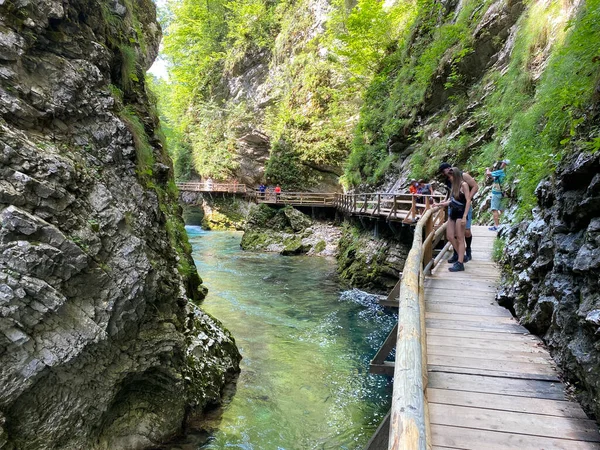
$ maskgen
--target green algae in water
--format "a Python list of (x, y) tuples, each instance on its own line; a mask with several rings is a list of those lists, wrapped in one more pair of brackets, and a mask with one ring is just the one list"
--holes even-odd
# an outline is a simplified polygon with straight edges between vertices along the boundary
[(216, 449), (232, 448), (249, 449), (362, 449), (389, 408), (391, 386), (388, 378), (368, 374), (368, 363), (393, 326), (396, 318), (374, 305), (373, 297), (357, 291), (343, 291), (336, 277), (334, 259), (244, 252), (239, 247), (241, 234), (232, 232), (206, 232), (197, 227), (187, 227), (197, 268), (210, 291), (202, 307), (223, 322), (233, 334), (244, 358), (235, 395), (208, 426), (214, 430), (205, 444), (187, 448)]

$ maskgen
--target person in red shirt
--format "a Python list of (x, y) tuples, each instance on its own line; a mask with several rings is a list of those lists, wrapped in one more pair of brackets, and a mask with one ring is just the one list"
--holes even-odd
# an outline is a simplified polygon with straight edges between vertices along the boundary
[(419, 185), (416, 179), (412, 179), (410, 182), (409, 188), (409, 192), (412, 194), (416, 194)]
[(277, 184), (274, 191), (276, 195), (276, 204), (279, 200), (279, 199), (281, 192), (281, 187)]

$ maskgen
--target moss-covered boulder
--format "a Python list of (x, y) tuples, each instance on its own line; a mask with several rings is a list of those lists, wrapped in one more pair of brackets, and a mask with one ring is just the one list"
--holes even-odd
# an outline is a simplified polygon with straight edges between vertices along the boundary
[(348, 280), (353, 286), (371, 291), (386, 293), (397, 283), (405, 261), (409, 248), (404, 244), (391, 238), (375, 238), (370, 233), (346, 223), (343, 229), (342, 236), (339, 243), (338, 268), (341, 278)]
[(330, 224), (315, 222), (308, 216), (300, 211), (290, 206), (286, 206), (282, 208), (273, 208), (263, 203), (251, 209), (247, 222), (247, 226), (240, 244), (243, 250), (277, 252), (283, 255), (297, 255), (301, 254), (333, 256), (337, 253), (337, 244), (341, 233), (338, 227)]

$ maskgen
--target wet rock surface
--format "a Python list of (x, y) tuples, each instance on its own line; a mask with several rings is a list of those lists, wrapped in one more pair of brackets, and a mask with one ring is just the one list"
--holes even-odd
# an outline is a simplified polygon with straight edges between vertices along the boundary
[(238, 369), (239, 355), (231, 336), (217, 322), (188, 301), (200, 302), (204, 291), (191, 259), (172, 182), (171, 164), (156, 134), (157, 120), (145, 93), (144, 72), (156, 56), (160, 34), (151, 0), (126, 1), (42, 0), (0, 3), (0, 446), (17, 449), (82, 448), (145, 448), (180, 432), (188, 411), (218, 402), (222, 388)]
[(525, 327), (544, 338), (553, 356), (563, 370), (565, 375), (577, 388), (579, 398), (588, 413), (600, 417), (600, 307), (600, 192), (598, 185), (600, 170), (600, 156), (582, 153), (564, 162), (553, 180), (542, 182), (537, 189), (539, 207), (535, 210), (531, 221), (521, 223), (507, 230), (503, 235), (506, 240), (502, 286), (498, 298), (501, 303), (513, 309)]
[(394, 235), (389, 233), (377, 233), (373, 230), (368, 230), (361, 227), (355, 227), (349, 223), (345, 225), (339, 247), (338, 264), (338, 271), (341, 277), (349, 281), (352, 286), (378, 293), (387, 295), (399, 280), (412, 240), (410, 233)]
[(338, 249), (338, 243), (341, 236), (341, 229), (332, 223), (313, 220), (307, 215), (290, 206), (279, 209), (271, 208), (263, 203), (252, 208), (248, 217), (246, 228), (240, 244), (244, 250), (275, 252), (285, 255), (298, 255), (302, 254), (324, 256), (336, 256)]

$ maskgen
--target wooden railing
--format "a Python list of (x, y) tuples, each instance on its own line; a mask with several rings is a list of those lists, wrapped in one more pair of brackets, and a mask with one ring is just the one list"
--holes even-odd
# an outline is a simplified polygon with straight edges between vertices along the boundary
[(387, 219), (400, 219), (407, 223), (415, 221), (419, 215), (430, 209), (434, 202), (439, 202), (443, 200), (444, 196), (440, 194), (428, 195), (413, 195), (409, 193), (398, 194), (376, 193), (360, 193), (358, 194), (338, 194), (337, 198), (336, 205), (341, 211), (358, 214), (381, 216)]
[(337, 194), (333, 193), (292, 192), (283, 192), (278, 194), (271, 191), (262, 193), (262, 192), (255, 191), (254, 193), (257, 203), (277, 203), (293, 205), (320, 206), (330, 206), (334, 207), (336, 204), (336, 198)]
[(248, 192), (247, 186), (245, 184), (229, 183), (215, 183), (201, 182), (203, 183), (195, 182), (184, 182), (180, 183), (177, 183), (177, 186), (180, 191), (207, 192), (226, 193), (244, 193), (244, 194)]
[(399, 290), (399, 307), (396, 343), (396, 355), (394, 365), (394, 381), (389, 436), (389, 449), (426, 450), (431, 448), (428, 407), (425, 392), (427, 385), (427, 361), (424, 292), (424, 279), (426, 270), (431, 270), (443, 256), (443, 251), (436, 259), (432, 259), (433, 249), (443, 237), (447, 224), (439, 225), (445, 219), (445, 211), (437, 207), (428, 210), (418, 222), (415, 228), (413, 244), (405, 263)]
[(189, 182), (187, 183), (176, 183), (180, 191), (204, 192), (244, 194), (258, 203), (277, 204), (300, 206), (334, 207), (346, 213), (362, 216), (373, 216), (391, 221), (401, 221), (405, 223), (414, 224), (420, 216), (430, 209), (435, 202), (441, 202), (445, 196), (440, 194), (427, 195), (404, 193), (395, 194), (389, 193), (367, 193), (351, 194), (329, 193), (299, 192), (282, 192), (278, 194), (270, 190), (266, 192), (250, 189), (245, 184), (227, 183)]

